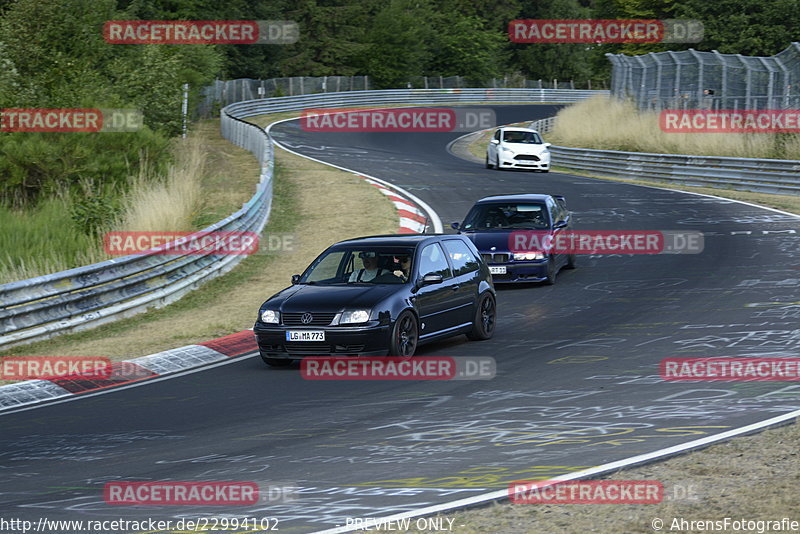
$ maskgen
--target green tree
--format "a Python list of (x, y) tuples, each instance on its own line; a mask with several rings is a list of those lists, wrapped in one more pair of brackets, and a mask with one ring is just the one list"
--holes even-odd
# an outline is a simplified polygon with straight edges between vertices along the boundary
[(384, 7), (374, 18), (366, 35), (366, 44), (359, 59), (363, 72), (369, 74), (376, 88), (394, 88), (403, 87), (412, 77), (422, 74), (430, 60), (430, 54), (427, 43), (431, 40), (431, 29), (423, 23), (431, 16), (427, 5), (421, 5), (412, 0), (395, 0)]
[(371, 0), (360, 4), (341, 0), (298, 0), (286, 14), (286, 19), (298, 22), (301, 37), (297, 43), (285, 46), (281, 64), (282, 76), (310, 76), (353, 75), (358, 74), (358, 58), (362, 56), (367, 45), (363, 40), (376, 4)]
[[(551, 43), (542, 44), (514, 43), (510, 45), (512, 52), (511, 65), (530, 78), (549, 80), (553, 79), (566, 80), (570, 79), (584, 80), (593, 76), (589, 56), (593, 45), (568, 43)], [(525, 5), (518, 18), (525, 19), (582, 19), (593, 18), (591, 11), (576, 0), (541, 0), (533, 4)]]
[(432, 57), (428, 73), (446, 76), (460, 75), (481, 82), (501, 74), (503, 67), (503, 50), (507, 42), (507, 34), (494, 28), (487, 28), (484, 22), (476, 15), (466, 15), (458, 11), (439, 12), (434, 19), (434, 28), (431, 46)]
[(722, 53), (736, 53), (753, 56), (768, 56), (773, 55), (788, 47), (791, 42), (800, 40), (797, 29), (800, 25), (800, 0), (771, 0), (766, 2), (753, 0), (716, 0), (712, 2), (693, 0), (682, 0), (675, 8), (676, 17), (702, 20), (705, 27), (704, 41), (693, 46), (698, 50), (709, 51), (715, 49)]

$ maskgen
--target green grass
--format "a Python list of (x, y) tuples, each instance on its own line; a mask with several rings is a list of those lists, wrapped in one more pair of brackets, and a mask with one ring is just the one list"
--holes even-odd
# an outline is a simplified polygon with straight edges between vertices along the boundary
[[(243, 162), (233, 154), (239, 149), (219, 136), (219, 121), (202, 121), (194, 124), (188, 140), (172, 139), (173, 162), (163, 173), (154, 167), (143, 164), (138, 175), (129, 177), (128, 192), (113, 188), (100, 188), (87, 184), (81, 192), (62, 191), (33, 205), (15, 207), (10, 204), (0, 204), (0, 284), (11, 282), (99, 262), (112, 257), (104, 253), (101, 235), (105, 231), (184, 231), (203, 228), (226, 217), (239, 209), (251, 194), (259, 175), (249, 170), (250, 160)], [(94, 231), (97, 236), (85, 231), (82, 223), (72, 219), (71, 214), (78, 204), (99, 224)], [(115, 207), (106, 214), (92, 203), (86, 204), (87, 196), (97, 195)]]
[(36, 207), (28, 209), (16, 209), (6, 204), (0, 204), (0, 283), (5, 283), (37, 275), (43, 272), (55, 272), (87, 263), (91, 263), (92, 259), (100, 257), (101, 251), (97, 241), (82, 231), (71, 219), (70, 212), (72, 201), (68, 196), (62, 194), (39, 203)]

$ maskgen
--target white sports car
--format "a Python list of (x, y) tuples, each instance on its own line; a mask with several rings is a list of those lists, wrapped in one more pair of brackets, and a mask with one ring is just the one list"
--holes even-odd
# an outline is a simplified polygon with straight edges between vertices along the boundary
[(518, 127), (504, 127), (496, 130), (488, 145), (485, 163), (487, 168), (501, 169), (508, 168), (514, 168), (536, 170), (543, 172), (549, 172), (550, 166), (550, 152), (548, 148), (551, 143), (545, 143), (537, 131), (531, 129)]

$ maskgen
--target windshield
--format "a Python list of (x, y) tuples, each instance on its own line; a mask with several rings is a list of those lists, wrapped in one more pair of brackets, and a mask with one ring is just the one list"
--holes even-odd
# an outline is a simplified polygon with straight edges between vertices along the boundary
[(413, 248), (399, 247), (348, 248), (337, 247), (328, 250), (312, 263), (300, 279), (300, 283), (324, 285), (374, 284), (402, 284), (408, 282), (414, 252)]
[(503, 142), (508, 143), (540, 144), (543, 143), (542, 139), (537, 132), (510, 131), (505, 131), (503, 137)]
[(467, 231), (486, 230), (527, 229), (547, 229), (549, 225), (545, 204), (519, 203), (504, 203), (502, 204), (483, 204), (474, 206), (465, 219), (462, 229)]

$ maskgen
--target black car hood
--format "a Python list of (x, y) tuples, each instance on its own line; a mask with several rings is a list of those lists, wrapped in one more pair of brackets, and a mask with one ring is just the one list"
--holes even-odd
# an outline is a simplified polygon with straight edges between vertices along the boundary
[[(543, 236), (551, 232), (548, 230), (494, 230), (496, 231), (476, 232), (466, 232), (463, 234), (472, 240), (478, 250), (482, 253), (503, 252), (508, 253), (511, 249), (509, 239), (510, 241), (513, 232), (520, 232), (541, 234)], [(491, 247), (495, 247), (493, 251)]]
[(389, 296), (396, 293), (409, 291), (410, 284), (383, 284), (379, 285), (365, 284), (339, 285), (330, 286), (320, 285), (299, 284), (288, 288), (268, 300), (271, 309), (276, 309), (282, 312), (294, 313), (313, 312), (338, 312), (344, 309), (372, 308)]

